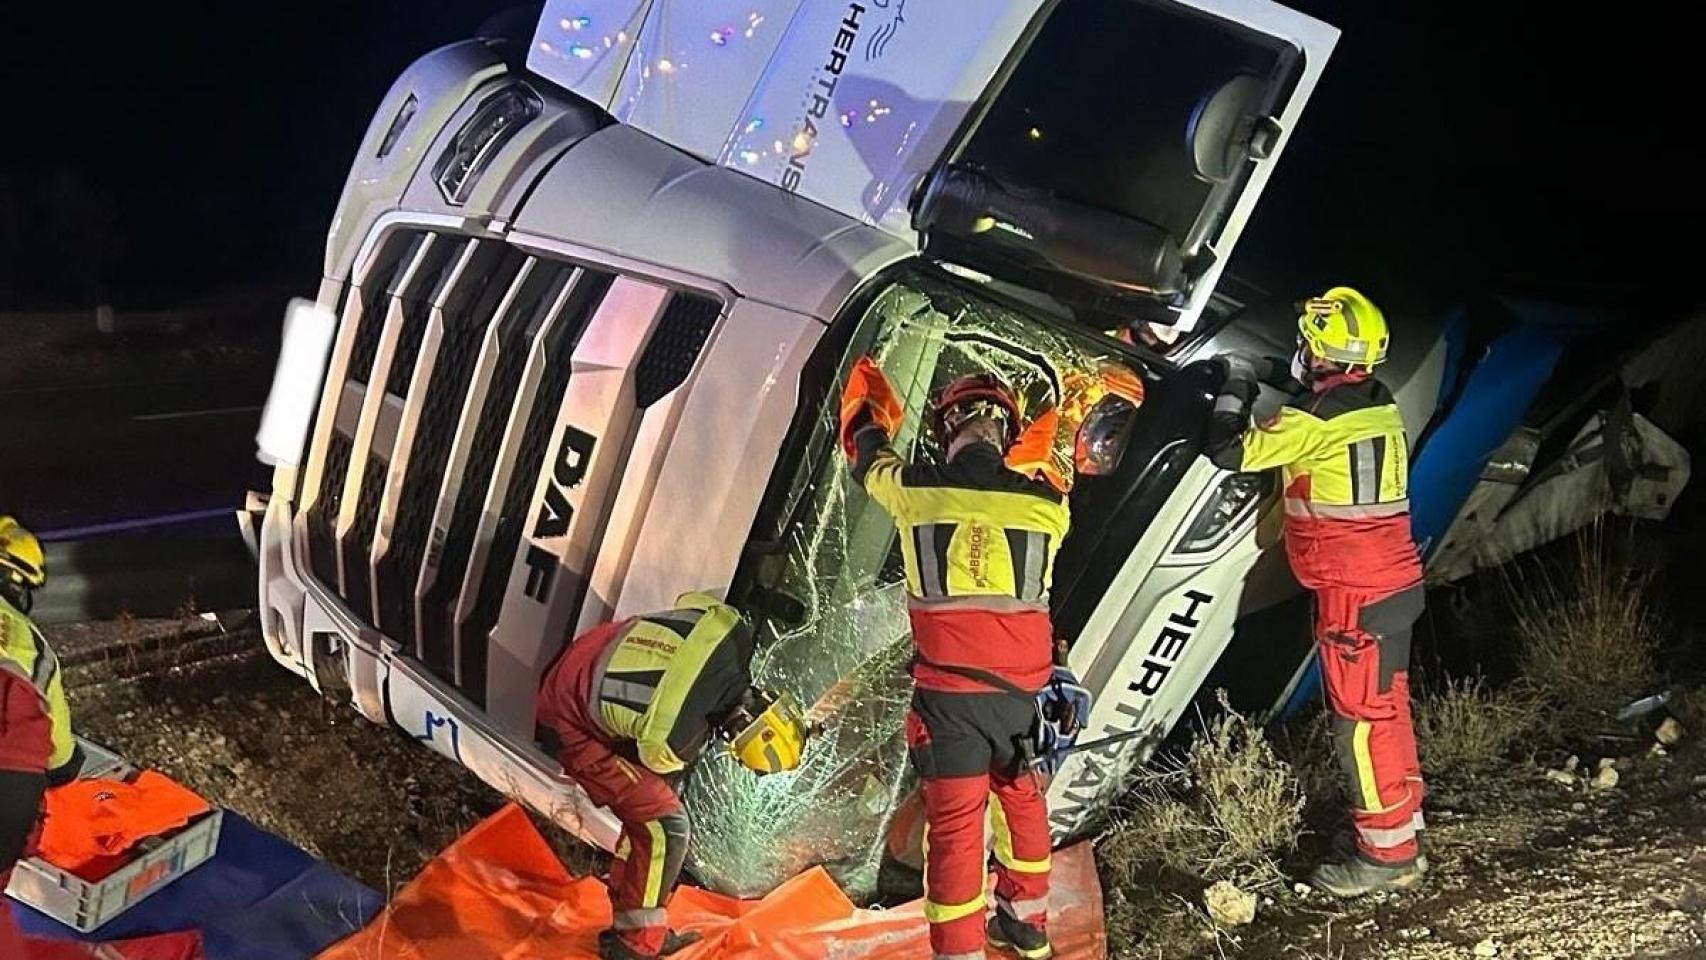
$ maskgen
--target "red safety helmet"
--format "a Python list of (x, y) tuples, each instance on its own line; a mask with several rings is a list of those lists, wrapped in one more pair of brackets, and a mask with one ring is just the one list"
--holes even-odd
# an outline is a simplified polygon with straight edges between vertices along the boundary
[(1021, 431), (1017, 396), (1011, 387), (993, 373), (977, 373), (961, 376), (952, 381), (940, 392), (932, 409), (931, 426), (938, 441), (946, 448), (962, 424), (969, 419), (984, 417), (997, 417), (1002, 420), (1005, 434), (1004, 450), (1017, 442)]

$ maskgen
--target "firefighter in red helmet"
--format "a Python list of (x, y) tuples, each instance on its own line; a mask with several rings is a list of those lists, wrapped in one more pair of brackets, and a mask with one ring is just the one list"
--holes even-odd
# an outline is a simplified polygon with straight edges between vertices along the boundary
[[(1043, 795), (1024, 751), (1034, 739), (1041, 699), (1077, 686), (1067, 670), (1056, 666), (1048, 599), (1054, 557), (1070, 525), (1066, 496), (1047, 482), (1009, 469), (1003, 457), (1020, 435), (1020, 412), (1014, 391), (993, 374), (963, 376), (946, 385), (929, 410), (928, 421), (946, 457), (938, 464), (909, 464), (891, 445), (902, 407), (879, 367), (867, 357), (855, 365), (841, 400), (841, 438), (855, 480), (896, 521), (905, 565), (913, 640), (915, 695), (905, 726), (910, 757), (921, 778), (926, 820), (925, 888), (933, 955), (960, 960), (983, 957), (986, 943), (1033, 960), (1052, 955), (1046, 924), (1051, 841)], [(986, 812), (991, 792), (995, 798), (996, 911), (989, 917), (984, 893)]]

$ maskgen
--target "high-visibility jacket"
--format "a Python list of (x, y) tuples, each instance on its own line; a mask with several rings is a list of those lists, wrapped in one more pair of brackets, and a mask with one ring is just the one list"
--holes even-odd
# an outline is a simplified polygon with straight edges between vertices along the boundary
[(1304, 586), (1314, 589), (1337, 587), (1384, 592), (1401, 590), (1421, 582), (1422, 570), (1412, 538), (1407, 494), (1408, 444), (1400, 412), (1389, 389), (1373, 378), (1330, 377), (1282, 406), (1277, 413), (1244, 429), (1242, 410), (1254, 398), (1255, 383), (1235, 387), (1217, 401), (1215, 434), (1209, 441), (1210, 458), (1223, 469), (1251, 471), (1280, 468), (1283, 486), (1286, 549), (1293, 571)]
[(68, 704), (65, 696), (57, 657), (29, 618), (0, 597), (0, 669), (6, 669), (28, 681), (35, 691), (51, 723), (51, 750), (46, 768), (51, 782), (59, 783), (70, 779), (81, 765), (81, 753), (72, 734)]
[(750, 684), (749, 665), (753, 649), (752, 630), (733, 608), (719, 603), (704, 609), (683, 609), (633, 618), (612, 638), (598, 660), (587, 692), (589, 714), (608, 738), (635, 743), (639, 760), (652, 771), (665, 775), (678, 772), (695, 759), (710, 737), (710, 719), (735, 707)]
[(1053, 641), (1048, 616), (1054, 561), (1071, 522), (1066, 497), (1046, 482), (1009, 470), (999, 451), (989, 444), (970, 444), (942, 465), (910, 465), (888, 444), (883, 430), (869, 426), (855, 435), (854, 479), (891, 515), (899, 531), (918, 659), (912, 673), (921, 686), (939, 689), (983, 689), (993, 686), (938, 667), (960, 667), (993, 674), (1024, 690), (1039, 690), (1048, 680), (1053, 664)]
[(196, 819), (211, 809), (206, 799), (157, 771), (143, 770), (131, 782), (102, 779), (81, 780), (47, 791), (45, 799), (45, 823), (38, 846), (41, 858), (90, 881), (100, 880), (125, 865), (130, 850), (144, 840), (165, 834)]

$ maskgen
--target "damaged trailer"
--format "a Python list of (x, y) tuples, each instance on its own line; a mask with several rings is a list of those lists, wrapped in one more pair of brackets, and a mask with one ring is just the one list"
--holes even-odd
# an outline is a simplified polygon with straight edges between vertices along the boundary
[[(1145, 396), (1113, 473), (1077, 479), (1051, 603), (1074, 668), (1096, 695), (1093, 732), (1149, 731), (1070, 760), (1048, 791), (1057, 838), (1085, 833), (1188, 708), (1245, 613), (1274, 604), (1296, 589), (1274, 561), (1270, 481), (1218, 470), (1199, 454), (1220, 352), (1250, 345), (1238, 304), (1219, 291), (1226, 262), (1338, 39), (1335, 29), (1265, 0), (968, 1), (949, 5), (863, 0), (752, 0), (739, 15), (677, 0), (551, 0), (526, 30), (461, 42), (422, 57), (397, 80), (370, 123), (330, 228), (315, 322), (291, 326), (262, 433), (274, 484), (244, 515), (258, 558), (262, 628), (270, 655), (321, 691), (403, 731), (594, 844), (613, 847), (617, 829), (534, 741), (533, 700), (541, 675), (571, 637), (604, 620), (667, 607), (684, 590), (711, 589), (748, 611), (758, 626), (757, 680), (831, 713), (798, 772), (753, 780), (714, 756), (695, 768), (685, 789), (697, 828), (690, 869), (720, 891), (753, 896), (820, 862), (857, 898), (876, 895), (884, 866), (918, 861), (918, 819), (900, 739), (908, 643), (895, 530), (848, 482), (832, 441), (837, 381), (859, 354), (875, 354), (908, 403), (901, 442), (915, 443), (923, 398), (956, 374), (993, 367), (1019, 385), (1032, 412), (1067, 401), (1068, 384), (1112, 370), (1143, 381)], [(1391, 370), (1412, 432), (1433, 416), (1440, 378), (1434, 341), (1402, 329)], [(1062, 429), (1053, 454), (1069, 465), (1071, 430)]]

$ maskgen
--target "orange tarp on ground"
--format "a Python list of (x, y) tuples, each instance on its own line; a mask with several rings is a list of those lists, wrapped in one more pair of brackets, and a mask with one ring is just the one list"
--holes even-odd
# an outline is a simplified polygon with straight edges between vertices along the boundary
[[(468, 832), (429, 864), (368, 927), (320, 955), (319, 960), (549, 960), (596, 957), (596, 935), (610, 924), (611, 910), (605, 885), (595, 878), (571, 878), (519, 807), (509, 805)], [(927, 929), (919, 900), (891, 910), (858, 910), (822, 868), (813, 868), (760, 900), (744, 901), (693, 888), (679, 889), (668, 907), (673, 928), (701, 932), (705, 940), (673, 956), (682, 960), (893, 960), (930, 956)], [(1056, 853), (1050, 929), (1059, 956), (1071, 960), (1101, 960), (1106, 954), (1101, 893), (1088, 843)]]

